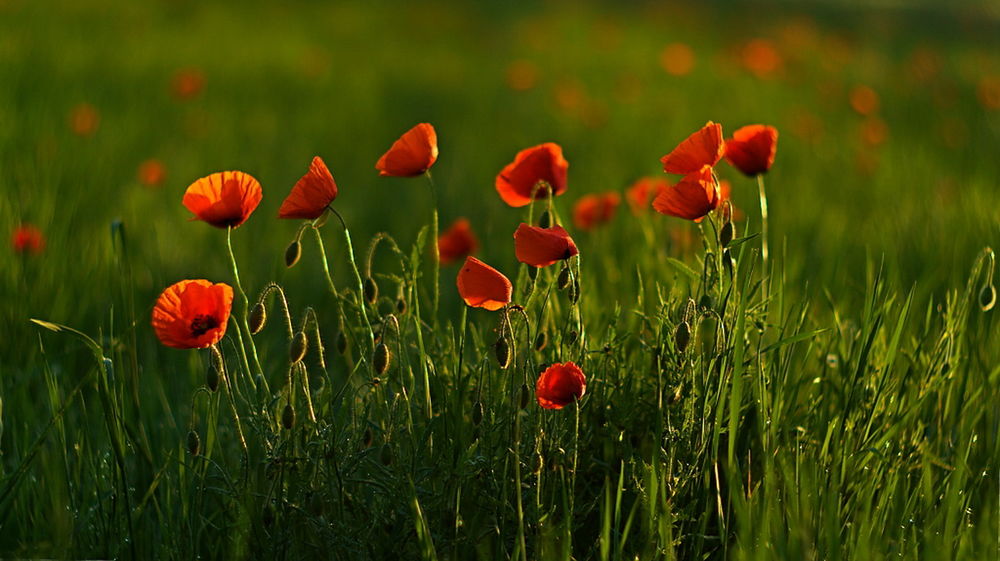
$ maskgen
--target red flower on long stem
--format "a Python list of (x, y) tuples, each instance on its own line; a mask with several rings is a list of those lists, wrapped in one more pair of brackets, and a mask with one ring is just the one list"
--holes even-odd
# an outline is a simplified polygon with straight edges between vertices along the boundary
[(663, 190), (671, 186), (667, 180), (662, 178), (645, 177), (638, 180), (629, 187), (626, 191), (626, 198), (633, 214), (641, 214), (647, 211), (650, 205), (650, 201)]
[(598, 226), (611, 221), (620, 202), (621, 198), (618, 192), (585, 195), (576, 202), (573, 209), (573, 224), (579, 229), (588, 231), (594, 229)]
[(152, 325), (160, 341), (166, 346), (183, 349), (204, 348), (215, 344), (221, 340), (226, 331), (232, 305), (233, 291), (229, 285), (222, 283), (214, 284), (206, 280), (199, 279), (181, 281), (167, 288), (158, 298), (152, 313)]
[(512, 285), (509, 279), (497, 270), (474, 257), (469, 256), (466, 260), (457, 277), (457, 287), (460, 295), (468, 306), (483, 308), (490, 311), (496, 311), (510, 303), (512, 295)]
[(774, 127), (762, 125), (748, 125), (736, 130), (733, 134), (733, 138), (726, 141), (725, 150), (725, 158), (731, 165), (750, 177), (765, 173), (770, 169), (775, 157), (778, 132)]
[(14, 230), (11, 240), (11, 245), (14, 251), (22, 254), (26, 253), (39, 254), (44, 250), (46, 243), (44, 236), (39, 228), (30, 224), (23, 224)]
[(689, 136), (668, 154), (661, 158), (664, 171), (668, 173), (685, 175), (699, 171), (704, 165), (713, 166), (723, 157), (725, 148), (721, 125), (709, 121), (703, 128)]
[(548, 185), (552, 196), (557, 196), (565, 192), (568, 164), (559, 145), (549, 142), (520, 151), (515, 157), (514, 161), (504, 167), (496, 178), (495, 187), (502, 200), (512, 207), (522, 207), (528, 205), (532, 200), (549, 196), (548, 189), (536, 187), (543, 182)]
[(579, 253), (578, 249), (574, 242), (565, 229), (557, 225), (547, 228), (541, 228), (521, 223), (514, 234), (516, 258), (521, 262), (535, 267), (544, 267), (569, 258)]
[(711, 211), (717, 208), (721, 201), (719, 190), (710, 165), (705, 165), (698, 171), (687, 175), (675, 185), (660, 192), (653, 202), (653, 206), (656, 211), (665, 214), (698, 222)]
[(248, 174), (238, 171), (224, 171), (207, 176), (196, 181), (187, 188), (182, 201), (185, 207), (195, 215), (191, 220), (201, 220), (219, 228), (237, 227), (244, 223), (258, 205), (262, 197), (262, 190), (259, 182)]
[(381, 176), (412, 177), (422, 175), (434, 164), (438, 156), (437, 136), (434, 127), (427, 123), (420, 123), (402, 135), (378, 161), (375, 166)]
[(441, 265), (448, 265), (473, 253), (478, 249), (479, 244), (471, 229), (470, 222), (464, 218), (459, 218), (444, 232), (438, 237), (438, 245)]
[(551, 364), (538, 378), (536, 386), (536, 398), (538, 403), (542, 408), (551, 409), (560, 409), (583, 397), (586, 391), (586, 379), (582, 370), (573, 362)]
[(279, 209), (279, 219), (303, 219), (312, 220), (320, 217), (327, 208), (336, 198), (338, 194), (338, 189), (333, 177), (323, 160), (318, 155), (312, 159), (309, 170), (293, 187)]

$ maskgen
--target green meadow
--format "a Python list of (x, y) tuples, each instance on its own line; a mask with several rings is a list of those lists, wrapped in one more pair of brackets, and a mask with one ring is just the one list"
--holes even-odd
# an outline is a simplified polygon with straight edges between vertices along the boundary
[[(312, 1), (236, 3), (0, 0), (0, 558), (585, 560), (1000, 559), (1000, 332), (996, 321), (994, 248), (1000, 247), (1000, 14), (992, 3), (768, 2), (329, 3)], [(742, 125), (767, 124), (779, 130), (775, 163), (764, 176), (768, 208), (765, 264), (758, 183), (722, 160), (714, 173), (731, 184), (732, 214), (721, 207), (700, 223), (630, 206), (625, 191), (642, 176), (668, 179), (659, 160), (708, 121), (720, 122), (727, 138)], [(184, 278), (230, 284), (236, 292), (225, 336), (214, 350), (167, 348), (150, 322), (160, 292)], [(513, 281), (512, 305), (496, 312), (465, 305), (455, 285), (462, 261), (435, 267), (434, 219), (441, 231), (464, 216), (479, 242), (475, 255)], [(520, 209), (505, 205), (494, 186), (497, 175), (520, 150), (546, 142), (559, 143), (569, 164), (566, 193)], [(197, 219), (180, 203), (189, 184), (223, 170), (241, 170), (260, 181), (264, 199), (245, 223), (228, 233)], [(549, 207), (579, 247), (579, 256), (537, 270), (516, 259), (512, 234), (522, 222), (535, 224)], [(333, 215), (314, 223), (277, 219), (279, 206), (316, 156), (323, 157), (339, 188)], [(434, 124), (440, 152), (431, 177), (380, 177), (374, 165), (399, 136), (418, 123)], [(559, 410), (539, 406), (535, 382), (550, 365), (572, 361), (586, 374), (586, 393)], [(586, 230), (573, 222), (574, 204), (585, 194), (611, 192), (622, 198), (610, 222)], [(267, 323), (252, 335), (247, 311), (259, 302)], [(286, 267), (286, 248), (300, 235), (301, 259)], [(730, 213), (736, 238), (726, 246), (718, 237)]]

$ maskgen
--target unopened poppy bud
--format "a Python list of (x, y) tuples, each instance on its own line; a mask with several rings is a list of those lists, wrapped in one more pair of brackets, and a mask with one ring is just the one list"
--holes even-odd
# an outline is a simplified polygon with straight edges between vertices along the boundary
[(994, 307), (996, 300), (996, 290), (992, 284), (987, 284), (982, 287), (979, 296), (979, 303), (982, 311), (986, 312), (990, 310)]
[(548, 337), (546, 331), (540, 331), (537, 335), (534, 342), (534, 349), (539, 352), (543, 350), (547, 345), (548, 341)]
[(407, 303), (405, 299), (399, 296), (396, 301), (395, 307), (397, 314), (402, 315), (406, 313), (407, 309)]
[(726, 221), (723, 225), (720, 231), (719, 236), (720, 245), (724, 248), (728, 246), (732, 242), (734, 235), (734, 227), (731, 221)]
[(373, 442), (373, 433), (370, 427), (366, 429), (363, 435), (363, 444), (365, 448), (369, 448)]
[(336, 339), (336, 347), (339, 353), (343, 354), (346, 352), (348, 344), (346, 335), (343, 330), (338, 332)]
[(289, 349), (289, 358), (291, 363), (295, 364), (302, 361), (307, 351), (308, 345), (308, 340), (306, 334), (302, 331), (298, 331), (293, 337)]
[(201, 446), (200, 437), (198, 432), (194, 430), (190, 430), (187, 436), (187, 449), (190, 455), (194, 456), (198, 456), (200, 452), (200, 444)]
[(297, 264), (301, 256), (301, 244), (298, 240), (294, 240), (286, 249), (284, 256), (286, 267), (290, 268)]
[(550, 228), (552, 224), (552, 216), (550, 211), (546, 210), (540, 214), (538, 223), (539, 227), (544, 228)]
[(380, 342), (374, 349), (372, 361), (375, 372), (380, 375), (386, 373), (391, 361), (391, 354), (389, 348), (384, 342)]
[(387, 442), (382, 447), (380, 451), (380, 461), (383, 465), (388, 466), (392, 463), (393, 459), (393, 453), (391, 448)]
[(570, 270), (568, 266), (564, 266), (561, 270), (557, 279), (557, 287), (559, 290), (563, 290), (567, 288), (570, 284), (571, 279), (571, 275)]
[(211, 364), (207, 370), (206, 375), (206, 386), (211, 392), (215, 392), (218, 390), (220, 379), (220, 372), (217, 368), (215, 364)]
[(294, 409), (291, 404), (286, 404), (283, 409), (281, 417), (281, 422), (283, 427), (288, 430), (292, 429), (295, 423), (295, 413)]
[(690, 327), (687, 321), (683, 321), (676, 328), (674, 336), (675, 347), (678, 353), (684, 353), (690, 341)]
[(506, 369), (509, 365), (511, 356), (509, 344), (505, 338), (501, 337), (494, 345), (495, 354), (498, 364), (501, 369)]
[(374, 305), (378, 296), (378, 287), (373, 278), (368, 277), (364, 280), (363, 287), (363, 294), (364, 298), (370, 305)]
[(484, 411), (483, 406), (481, 402), (478, 401), (474, 404), (471, 416), (472, 421), (475, 426), (478, 426), (482, 422), (484, 415)]
[(248, 319), (248, 326), (251, 334), (256, 335), (262, 330), (265, 325), (267, 317), (265, 306), (260, 301), (253, 306), (250, 312)]
[(519, 397), (519, 402), (518, 406), (522, 410), (526, 408), (530, 402), (531, 397), (529, 388), (526, 384), (522, 384), (520, 388)]

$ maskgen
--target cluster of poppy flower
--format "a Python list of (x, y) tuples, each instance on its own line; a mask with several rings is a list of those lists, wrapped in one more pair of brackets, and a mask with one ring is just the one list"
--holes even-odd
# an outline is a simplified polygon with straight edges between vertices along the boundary
[[(697, 221), (716, 208), (723, 199), (713, 168), (723, 157), (748, 176), (766, 172), (773, 163), (777, 133), (772, 127), (755, 125), (738, 129), (730, 141), (723, 141), (721, 125), (710, 122), (661, 159), (665, 172), (685, 175), (674, 187), (661, 180), (642, 180), (629, 190), (629, 201), (635, 208), (644, 207), (655, 190), (652, 207), (661, 213)], [(206, 280), (184, 280), (164, 290), (153, 311), (153, 327), (164, 345), (179, 348), (204, 348), (218, 343), (225, 333), (233, 301), (233, 289), (224, 283), (214, 284)], [(442, 264), (466, 257), (456, 279), (458, 293), (467, 305), (497, 312), (512, 303), (512, 283), (503, 273), (471, 255), (479, 247), (467, 220), (461, 219), (438, 238)], [(496, 176), (495, 187), (502, 200), (512, 207), (524, 207), (534, 200), (558, 196), (566, 191), (568, 164), (558, 144), (546, 143), (520, 151)], [(258, 180), (240, 171), (226, 171), (203, 177), (188, 187), (182, 202), (198, 219), (220, 228), (235, 229), (245, 222), (261, 201), (262, 191)], [(430, 124), (422, 123), (407, 132), (377, 161), (376, 168), (383, 176), (414, 177), (426, 174), (438, 157), (436, 132)], [(314, 220), (325, 214), (338, 194), (338, 187), (322, 158), (314, 157), (308, 171), (293, 187), (279, 209), (279, 218)], [(546, 267), (580, 254), (574, 240), (560, 224), (548, 224), (544, 227), (521, 223), (513, 234), (516, 258), (522, 263), (538, 268)], [(540, 375), (536, 389), (537, 401), (543, 408), (559, 409), (584, 395), (586, 378), (578, 366), (570, 362), (553, 364)], [(608, 219), (621, 200), (617, 193), (584, 197), (574, 210), (574, 223), (583, 230)]]
[(36, 226), (29, 224), (23, 224), (14, 229), (11, 239), (11, 247), (16, 253), (23, 254), (28, 253), (35, 254), (39, 254), (44, 250), (46, 242), (42, 232)]

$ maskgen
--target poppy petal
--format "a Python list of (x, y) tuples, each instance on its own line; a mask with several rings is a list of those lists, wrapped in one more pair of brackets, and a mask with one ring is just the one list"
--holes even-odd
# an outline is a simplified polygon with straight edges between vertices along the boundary
[(293, 187), (279, 209), (279, 218), (286, 219), (305, 219), (312, 220), (318, 218), (336, 198), (338, 194), (338, 188), (328, 168), (320, 157), (316, 156), (312, 160), (309, 170)]
[(578, 249), (574, 242), (565, 229), (558, 225), (547, 228), (541, 228), (521, 223), (514, 234), (516, 258), (521, 262), (536, 267), (544, 267), (569, 258), (579, 253)]
[(547, 409), (560, 409), (583, 397), (586, 392), (586, 378), (582, 370), (573, 362), (551, 364), (539, 377), (536, 384), (536, 398), (540, 406)]
[(725, 156), (729, 163), (746, 175), (751, 177), (768, 172), (775, 158), (778, 133), (774, 127), (762, 125), (749, 125), (735, 131), (732, 139), (726, 141)]
[(478, 241), (472, 232), (470, 222), (464, 218), (459, 218), (448, 229), (439, 236), (438, 241), (440, 264), (445, 265), (450, 264), (475, 252), (478, 247)]
[(654, 199), (653, 204), (654, 209), (661, 213), (698, 222), (706, 215), (717, 207), (720, 202), (720, 197), (711, 166), (705, 165), (700, 171), (689, 174), (674, 186), (665, 189)]
[(411, 177), (418, 176), (426, 172), (436, 161), (438, 154), (437, 138), (435, 129), (429, 123), (421, 123), (404, 133), (378, 161), (375, 166), (382, 176)]
[(216, 173), (199, 179), (188, 187), (182, 201), (185, 207), (195, 215), (191, 220), (201, 220), (219, 228), (237, 227), (244, 223), (258, 205), (262, 197), (262, 190), (258, 181), (248, 174), (238, 171), (226, 171)]
[(698, 171), (705, 165), (713, 166), (723, 157), (725, 145), (724, 144), (721, 125), (709, 121), (703, 128), (689, 136), (672, 151), (661, 159), (664, 171), (668, 173), (686, 175)]
[(544, 189), (536, 189), (536, 185), (543, 180), (550, 185), (554, 196), (562, 194), (567, 188), (566, 180), (568, 164), (559, 145), (549, 142), (520, 151), (515, 157), (514, 161), (504, 167), (496, 178), (495, 187), (502, 200), (512, 207), (522, 207), (528, 205), (533, 198), (545, 198), (547, 194)]
[(512, 295), (512, 285), (508, 278), (498, 271), (474, 257), (469, 256), (466, 260), (457, 277), (457, 287), (460, 295), (468, 306), (483, 308), (490, 311), (495, 311), (510, 303)]
[(160, 294), (152, 313), (152, 325), (160, 341), (166, 346), (184, 349), (203, 348), (216, 344), (224, 336), (230, 315), (233, 297), (233, 292), (230, 286), (223, 283), (214, 284), (203, 279), (181, 281), (169, 287)]

